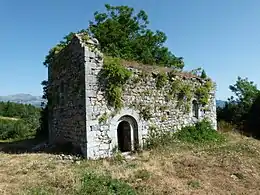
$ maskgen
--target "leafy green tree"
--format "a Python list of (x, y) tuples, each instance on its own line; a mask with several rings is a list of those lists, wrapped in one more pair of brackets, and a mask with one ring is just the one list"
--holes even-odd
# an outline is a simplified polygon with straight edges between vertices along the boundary
[(229, 86), (229, 89), (233, 92), (235, 96), (231, 96), (228, 100), (228, 101), (223, 108), (218, 108), (217, 112), (218, 118), (218, 120), (224, 120), (228, 122), (232, 123), (236, 125), (241, 129), (243, 130), (244, 127), (249, 115), (250, 110), (253, 104), (259, 95), (259, 91), (254, 83), (254, 82), (248, 80), (248, 78), (244, 78), (238, 77), (238, 78), (235, 84)]
[(126, 6), (112, 6), (106, 3), (106, 12), (102, 13), (96, 12), (94, 14), (94, 21), (90, 21), (90, 24), (88, 29), (88, 33), (99, 40), (101, 49), (104, 53), (113, 57), (118, 57), (129, 60), (134, 60), (153, 65), (155, 64), (165, 66), (182, 69), (184, 65), (182, 58), (175, 57), (168, 49), (169, 48), (163, 46), (167, 38), (164, 32), (158, 31), (154, 32), (146, 27), (149, 23), (148, 16), (144, 10), (142, 10), (136, 14), (134, 13), (134, 9), (130, 7)]
[(244, 78), (238, 77), (238, 79), (234, 85), (230, 85), (230, 89), (235, 95), (235, 97), (232, 96), (229, 100), (233, 102), (240, 103), (244, 104), (245, 106), (250, 107), (258, 96), (259, 95), (259, 91), (253, 81), (249, 81), (248, 78)]

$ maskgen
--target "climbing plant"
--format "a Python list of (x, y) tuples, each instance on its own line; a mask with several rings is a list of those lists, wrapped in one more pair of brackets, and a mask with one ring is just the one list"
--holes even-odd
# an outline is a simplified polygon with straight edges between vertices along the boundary
[(113, 107), (117, 110), (121, 108), (123, 106), (122, 101), (122, 97), (123, 87), (124, 85), (131, 76), (131, 71), (130, 71), (123, 66), (122, 66), (120, 58), (106, 57), (104, 59), (104, 64), (102, 69), (99, 74), (99, 83), (105, 92), (105, 96), (107, 100), (109, 105)]
[(140, 110), (140, 114), (144, 120), (149, 120), (152, 116), (151, 110), (150, 106), (148, 106), (142, 105), (140, 109), (138, 110)]
[(193, 86), (191, 83), (185, 82), (179, 79), (175, 79), (173, 80), (169, 80), (170, 84), (169, 93), (168, 93), (166, 98), (169, 99), (176, 98), (178, 102), (176, 106), (180, 106), (183, 105), (186, 111), (190, 111), (189, 105), (192, 98), (197, 98), (200, 105), (204, 106), (209, 103), (210, 93), (214, 86), (212, 82), (213, 81), (208, 80), (198, 86)]
[(156, 85), (157, 89), (159, 89), (166, 85), (168, 78), (167, 79), (167, 74), (164, 72), (162, 72), (158, 74), (156, 78)]
[[(199, 78), (201, 83), (198, 85), (190, 81), (183, 79), (180, 77), (176, 76), (176, 72), (171, 71), (169, 72), (161, 72), (156, 75), (152, 74), (144, 76), (147, 78), (142, 77), (139, 82), (146, 81), (144, 80), (155, 78), (155, 85), (157, 90), (159, 90), (164, 87), (164, 90), (157, 92), (158, 93), (164, 93), (165, 98), (166, 102), (172, 101), (176, 101), (176, 106), (183, 110), (185, 113), (190, 112), (191, 106), (191, 101), (193, 98), (197, 99), (199, 104), (201, 105), (203, 110), (207, 109), (205, 106), (209, 103), (210, 99), (210, 93), (213, 89), (214, 86), (212, 80)], [(146, 117), (146, 113), (150, 113), (145, 110), (134, 104), (132, 105), (139, 110), (141, 115), (147, 119), (151, 117)], [(155, 94), (157, 93), (148, 90), (142, 91), (141, 97), (144, 98), (144, 96), (151, 96), (151, 94)]]
[(210, 92), (213, 88), (214, 87), (212, 82), (210, 81), (206, 81), (205, 84), (202, 85), (196, 89), (195, 93), (196, 97), (197, 95), (198, 101), (202, 106), (204, 106), (208, 103), (210, 96)]
[(105, 113), (100, 116), (98, 120), (100, 124), (101, 123), (105, 123), (108, 119), (109, 117), (108, 113), (105, 112)]

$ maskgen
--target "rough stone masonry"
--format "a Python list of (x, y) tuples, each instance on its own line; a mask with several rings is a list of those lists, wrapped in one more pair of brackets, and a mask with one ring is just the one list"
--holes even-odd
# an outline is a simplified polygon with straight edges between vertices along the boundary
[[(210, 98), (207, 105), (202, 109), (195, 98), (188, 103), (192, 108), (187, 111), (181, 106), (177, 106), (178, 102), (174, 100), (167, 98), (168, 89), (167, 85), (161, 89), (156, 89), (155, 72), (149, 72), (148, 69), (140, 69), (136, 66), (127, 65), (127, 68), (133, 72), (132, 77), (124, 87), (122, 99), (124, 107), (117, 112), (107, 104), (103, 91), (99, 88), (97, 76), (103, 65), (103, 54), (92, 47), (98, 45), (98, 41), (94, 37), (84, 41), (79, 33), (72, 40), (57, 56), (49, 67), (48, 71), (49, 93), (48, 91), (49, 113), (49, 139), (50, 143), (60, 143), (69, 142), (78, 147), (86, 158), (93, 159), (108, 157), (116, 150), (125, 152), (143, 148), (150, 129), (153, 127), (163, 130), (177, 130), (186, 125), (190, 125), (205, 118), (210, 120), (216, 130), (216, 114), (215, 91), (210, 91)], [(174, 79), (181, 79), (183, 83), (188, 83), (195, 87), (200, 86), (204, 81), (195, 77), (189, 77), (179, 74), (174, 77)]]

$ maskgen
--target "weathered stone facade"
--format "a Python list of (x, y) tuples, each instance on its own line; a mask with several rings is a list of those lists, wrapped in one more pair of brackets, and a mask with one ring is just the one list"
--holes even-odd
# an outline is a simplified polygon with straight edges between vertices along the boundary
[[(198, 107), (197, 100), (186, 102), (193, 109), (187, 110), (175, 100), (168, 98), (170, 83), (166, 83), (161, 89), (156, 89), (156, 72), (151, 72), (139, 69), (130, 65), (127, 66), (133, 73), (131, 78), (125, 86), (123, 92), (123, 108), (116, 112), (113, 108), (109, 107), (103, 91), (99, 89), (98, 78), (98, 74), (102, 68), (103, 64), (103, 56), (98, 50), (93, 49), (93, 45), (99, 44), (97, 40), (91, 38), (87, 41), (83, 41), (80, 35), (76, 35), (68, 46), (60, 52), (52, 64), (49, 68), (49, 130), (51, 142), (70, 142), (80, 147), (85, 157), (93, 159), (101, 157), (106, 157), (110, 156), (113, 150), (118, 148), (122, 151), (131, 151), (144, 146), (149, 131), (149, 127), (154, 126), (163, 130), (177, 130), (186, 125), (190, 125), (204, 118), (208, 118), (216, 129), (216, 114), (215, 91), (211, 91), (209, 103), (202, 109)], [(195, 77), (189, 77), (180, 74), (173, 76), (173, 80), (179, 79), (195, 88), (203, 84), (205, 81)]]

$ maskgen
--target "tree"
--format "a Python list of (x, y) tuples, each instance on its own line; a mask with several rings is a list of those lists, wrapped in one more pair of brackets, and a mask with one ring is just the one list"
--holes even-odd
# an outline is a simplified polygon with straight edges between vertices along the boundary
[[(37, 128), (36, 136), (43, 136), (47, 137), (49, 133), (48, 124), (48, 107), (49, 107), (51, 102), (51, 98), (48, 98), (48, 81), (44, 80), (41, 84), (43, 87), (43, 94), (42, 98), (47, 101), (46, 102), (42, 102), (42, 108), (40, 114), (39, 121), (40, 125), (38, 129)], [(50, 65), (48, 64), (46, 63), (46, 65)]]
[(241, 79), (243, 78), (239, 77), (238, 78), (238, 79), (234, 85), (230, 85), (230, 89), (236, 96), (235, 98), (233, 97), (230, 98), (230, 101), (235, 101), (233, 102), (241, 103), (248, 107), (250, 107), (258, 96), (259, 95), (259, 91), (253, 81), (248, 81), (248, 78)]
[(201, 73), (201, 76), (199, 76), (203, 79), (206, 79), (207, 77), (207, 75), (204, 69), (203, 69)]
[(176, 57), (165, 47), (163, 45), (167, 39), (167, 37), (164, 32), (158, 31), (154, 32), (146, 27), (149, 23), (147, 14), (142, 10), (136, 14), (134, 14), (134, 9), (127, 6), (112, 6), (106, 3), (106, 12), (102, 13), (96, 12), (94, 14), (94, 21), (90, 21), (88, 31), (90, 35), (98, 39), (101, 47), (102, 52), (113, 57), (118, 57), (129, 60), (134, 60), (148, 64), (154, 65), (154, 64), (166, 66), (181, 69), (184, 67), (183, 58)]
[[(134, 14), (134, 9), (127, 6), (112, 6), (108, 4), (105, 4), (106, 12), (104, 13), (94, 12), (94, 21), (89, 21), (89, 28), (78, 31), (77, 33), (85, 33), (98, 39), (101, 51), (107, 55), (124, 59), (138, 61), (147, 64), (154, 65), (158, 65), (170, 67), (177, 69), (182, 69), (184, 66), (183, 57), (177, 57), (169, 51), (167, 47), (163, 46), (167, 38), (164, 32), (158, 31), (158, 30), (154, 32), (146, 27), (149, 23), (147, 14), (143, 9), (136, 14)], [(47, 68), (51, 63), (51, 62), (55, 57), (65, 46), (69, 44), (73, 37), (74, 32), (71, 32), (64, 37), (62, 41), (50, 50), (48, 55), (45, 58), (44, 64)]]
[(230, 85), (229, 88), (235, 95), (230, 97), (224, 107), (217, 110), (218, 120), (224, 120), (228, 122), (230, 122), (236, 125), (243, 130), (245, 126), (245, 124), (248, 119), (250, 110), (253, 104), (259, 95), (259, 91), (254, 83), (254, 82), (248, 80), (248, 78), (243, 78), (239, 77), (234, 85)]

